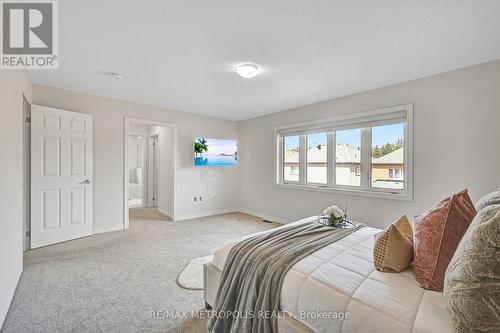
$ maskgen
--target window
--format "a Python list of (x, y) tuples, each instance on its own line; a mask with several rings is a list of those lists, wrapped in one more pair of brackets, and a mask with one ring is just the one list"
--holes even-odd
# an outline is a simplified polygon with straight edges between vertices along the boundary
[(283, 142), (284, 144), (284, 154), (283, 173), (285, 181), (294, 181), (298, 182), (300, 177), (299, 160), (299, 136), (289, 136), (284, 138)]
[(307, 182), (310, 183), (327, 184), (327, 153), (328, 149), (327, 140), (327, 132), (321, 133), (315, 133), (307, 135)]
[(371, 131), (372, 135), (372, 155), (372, 174), (371, 178), (372, 182), (372, 187), (403, 190), (404, 188), (404, 182), (401, 171), (404, 165), (404, 123), (392, 124), (372, 127)]
[(337, 185), (354, 186), (359, 187), (361, 184), (360, 172), (356, 173), (356, 170), (360, 170), (361, 156), (361, 129), (355, 129), (336, 131), (335, 134), (336, 149), (335, 156), (335, 184)]
[(276, 148), (276, 184), (280, 186), (310, 190), (342, 192), (353, 192), (357, 194), (379, 197), (385, 197), (402, 200), (411, 200), (412, 181), (411, 176), (413, 105), (404, 105), (380, 110), (369, 111), (351, 115), (275, 128)]

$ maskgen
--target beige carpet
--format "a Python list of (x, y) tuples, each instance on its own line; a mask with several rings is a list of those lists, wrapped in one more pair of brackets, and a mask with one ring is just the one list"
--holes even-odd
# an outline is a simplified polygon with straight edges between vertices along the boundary
[(204, 307), (203, 292), (199, 290), (186, 290), (177, 285), (177, 276), (192, 258), (209, 255), (223, 245), (248, 234), (272, 228), (277, 225), (265, 223), (249, 215), (235, 213), (177, 222), (145, 219), (131, 220), (130, 229), (96, 235), (25, 252), (23, 272), (2, 332), (121, 332), (205, 332), (206, 319), (186, 318), (167, 316), (159, 318), (152, 315), (152, 311), (197, 311)]
[(167, 216), (159, 212), (157, 208), (133, 208), (129, 209), (129, 218), (132, 219), (139, 221), (143, 220), (158, 221), (171, 221), (170, 217)]
[(195, 318), (191, 318), (183, 321), (178, 325), (171, 329), (170, 329), (164, 333), (208, 333), (207, 325), (208, 321), (206, 311), (200, 310), (201, 315)]

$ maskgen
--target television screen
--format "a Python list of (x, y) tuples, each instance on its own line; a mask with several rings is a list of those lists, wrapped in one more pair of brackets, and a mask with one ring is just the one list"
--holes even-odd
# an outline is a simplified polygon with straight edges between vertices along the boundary
[(237, 155), (237, 141), (235, 140), (205, 138), (194, 138), (194, 166), (238, 166)]

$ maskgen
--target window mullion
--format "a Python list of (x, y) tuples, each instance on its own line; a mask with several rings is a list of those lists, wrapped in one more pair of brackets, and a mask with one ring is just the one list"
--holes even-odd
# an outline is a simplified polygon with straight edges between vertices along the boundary
[(335, 183), (335, 132), (331, 130), (327, 132), (327, 186), (329, 187), (333, 187)]
[(299, 136), (299, 182), (305, 184), (307, 179), (306, 172), (307, 169), (306, 164), (306, 159), (307, 145), (306, 134), (303, 134)]
[(366, 127), (361, 129), (361, 180), (360, 178), (361, 184), (361, 189), (366, 190), (370, 188), (371, 170), (371, 127)]
[(284, 157), (284, 141), (282, 136), (278, 136), (278, 143), (277, 141), (278, 148), (278, 159), (279, 163), (277, 172), (278, 174), (278, 182), (280, 182), (280, 183), (284, 182), (284, 162), (285, 164)]

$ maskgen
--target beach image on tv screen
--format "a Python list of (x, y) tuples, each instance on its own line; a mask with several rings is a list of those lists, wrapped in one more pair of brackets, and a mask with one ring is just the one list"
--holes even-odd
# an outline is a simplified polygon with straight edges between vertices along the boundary
[(195, 138), (194, 143), (194, 166), (234, 166), (238, 165), (237, 158), (237, 141), (235, 140), (220, 139), (200, 138)]

